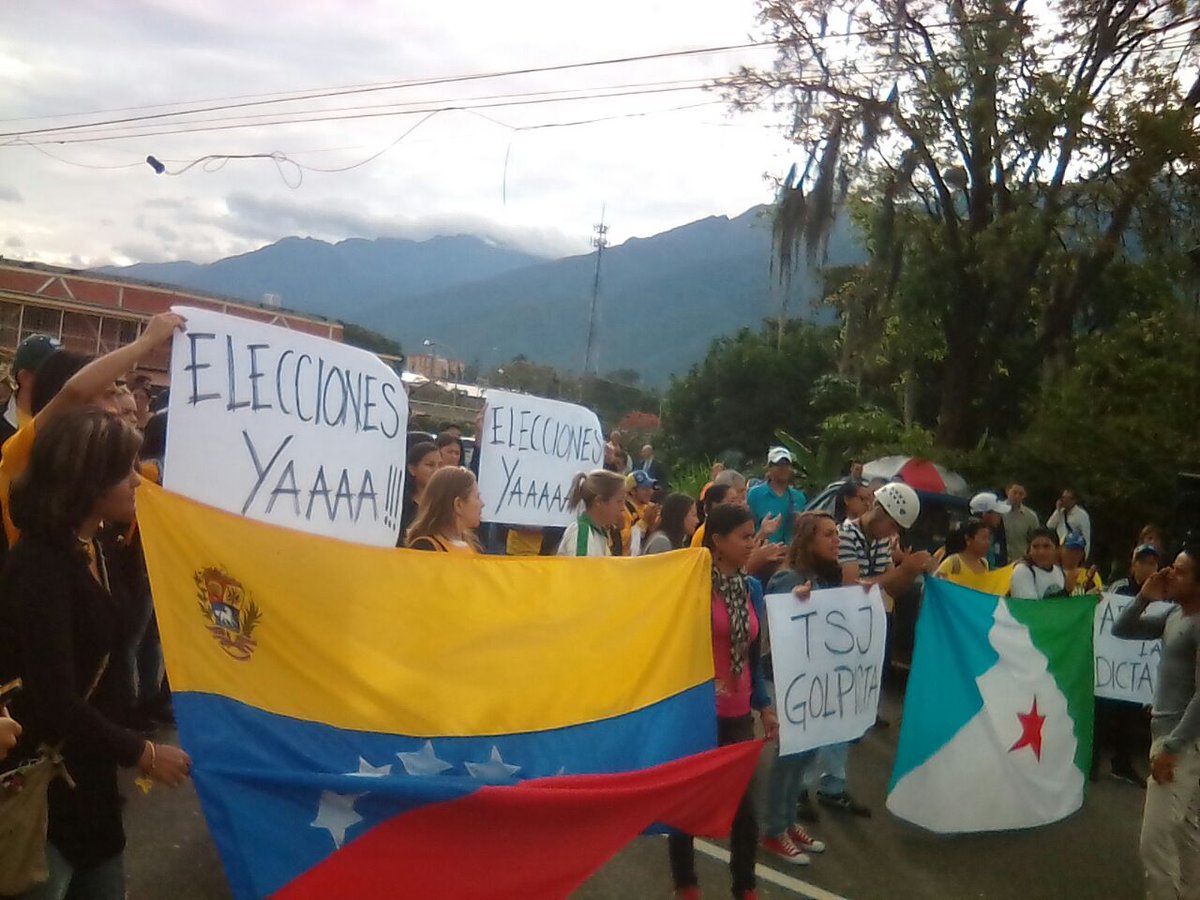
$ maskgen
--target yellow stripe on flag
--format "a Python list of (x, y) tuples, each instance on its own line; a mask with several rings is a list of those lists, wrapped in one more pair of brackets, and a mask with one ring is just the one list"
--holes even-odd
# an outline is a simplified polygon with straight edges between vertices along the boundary
[(982, 573), (976, 573), (964, 567), (957, 573), (948, 574), (944, 577), (952, 583), (989, 595), (1002, 597), (1007, 596), (1010, 589), (1013, 571), (1013, 566), (1009, 565)]
[(220, 694), (266, 711), (348, 729), (431, 737), (520, 733), (576, 725), (639, 710), (713, 678), (709, 555), (695, 550), (632, 559), (510, 558), (371, 548), (266, 525), (204, 506), (144, 482), (138, 493), (138, 514), (172, 689)]

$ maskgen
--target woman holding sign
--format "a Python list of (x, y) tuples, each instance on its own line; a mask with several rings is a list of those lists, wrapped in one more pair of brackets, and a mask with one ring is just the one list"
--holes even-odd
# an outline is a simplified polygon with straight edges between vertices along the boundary
[(474, 532), (481, 522), (483, 503), (475, 477), (469, 470), (458, 467), (442, 467), (434, 473), (425, 489), (420, 511), (408, 534), (408, 548), (417, 550), (472, 553), (481, 552)]
[[(754, 739), (752, 709), (758, 709), (767, 740), (777, 738), (779, 724), (767, 692), (760, 651), (760, 633), (765, 614), (761, 584), (744, 573), (744, 568), (756, 546), (753, 516), (746, 507), (723, 504), (714, 508), (707, 520), (705, 547), (711, 551), (713, 561), (711, 602), (718, 738), (720, 746)], [(758, 828), (749, 786), (733, 819), (730, 840), (733, 895), (740, 900), (755, 897)], [(691, 900), (699, 898), (692, 837), (673, 833), (669, 838), (669, 857), (678, 899)]]
[[(796, 822), (797, 806), (803, 796), (807, 801), (806, 783), (820, 751), (815, 749), (777, 758), (772, 770), (767, 795), (766, 837), (763, 842), (764, 848), (790, 863), (804, 865), (811, 863), (809, 854), (823, 852), (826, 844), (813, 838)], [(796, 531), (788, 550), (787, 567), (777, 573), (768, 584), (768, 593), (793, 592), (800, 604), (806, 602), (812, 591), (842, 587), (842, 575), (839, 560), (839, 536), (835, 520), (825, 512), (805, 512), (798, 517)]]

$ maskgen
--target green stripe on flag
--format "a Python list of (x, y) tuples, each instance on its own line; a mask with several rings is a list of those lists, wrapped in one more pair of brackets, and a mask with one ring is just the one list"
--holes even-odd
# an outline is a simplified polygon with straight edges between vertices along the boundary
[(1094, 716), (1094, 690), (1093, 624), (1097, 596), (1077, 596), (1040, 600), (1004, 599), (1013, 618), (1027, 628), (1033, 645), (1046, 657), (1049, 671), (1066, 701), (1077, 741), (1075, 764), (1086, 775), (1090, 770), (1092, 759)]

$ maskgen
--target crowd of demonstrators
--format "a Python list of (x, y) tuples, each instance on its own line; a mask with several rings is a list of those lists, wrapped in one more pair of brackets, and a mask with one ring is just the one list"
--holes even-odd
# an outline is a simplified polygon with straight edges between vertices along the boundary
[(119, 767), (136, 767), (149, 778), (175, 786), (190, 772), (190, 760), (181, 749), (149, 740), (136, 726), (136, 701), (157, 691), (162, 662), (140, 669), (136, 651), (147, 630), (148, 587), (136, 537), (135, 493), (142, 440), (136, 397), (115, 382), (163, 345), (185, 324), (179, 316), (164, 314), (152, 318), (138, 340), (93, 361), (51, 346), (33, 373), (18, 371), (16, 398), (29, 414), (0, 449), (0, 494), (8, 549), (0, 579), (0, 681), (21, 678), (24, 689), (1, 721), (7, 768), (35, 759), (44, 748), (57, 748), (74, 783), (56, 779), (48, 787), (47, 857), (50, 878), (23, 895), (21, 900), (52, 900), (120, 897), (124, 896), (122, 805), (116, 777)]
[[(1200, 882), (1200, 553), (1189, 547), (1177, 555), (1171, 565), (1148, 575), (1138, 591), (1135, 600), (1122, 611), (1113, 626), (1113, 635), (1129, 639), (1162, 641), (1161, 663), (1150, 720), (1150, 769), (1140, 842), (1140, 849), (1149, 900), (1163, 900), (1195, 896)], [(1149, 603), (1165, 599), (1174, 603), (1166, 613), (1147, 614)]]
[[(775, 740), (778, 733), (778, 720), (771, 705), (761, 656), (761, 634), (766, 620), (761, 582), (745, 574), (745, 568), (756, 545), (753, 517), (744, 505), (722, 504), (713, 508), (706, 522), (705, 544), (712, 556), (712, 631), (718, 743), (724, 745), (755, 739), (752, 709), (758, 711), (767, 740)], [(751, 790), (748, 786), (733, 820), (730, 838), (730, 865), (734, 898), (755, 897), (756, 883), (755, 870), (759, 832)], [(700, 897), (692, 837), (674, 833), (668, 837), (670, 865), (678, 899), (696, 900)]]
[(1083, 537), (1084, 543), (1085, 558), (1090, 557), (1093, 542), (1090, 516), (1078, 502), (1076, 493), (1071, 489), (1065, 489), (1056, 503), (1056, 509), (1046, 522), (1047, 527), (1054, 529), (1057, 533), (1061, 544), (1065, 544), (1067, 537), (1071, 534), (1077, 534)]
[(455, 466), (446, 466), (435, 471), (426, 486), (418, 515), (407, 533), (407, 546), (412, 549), (430, 551), (479, 553), (480, 547), (475, 532), (481, 522), (483, 503), (475, 477), (469, 470)]

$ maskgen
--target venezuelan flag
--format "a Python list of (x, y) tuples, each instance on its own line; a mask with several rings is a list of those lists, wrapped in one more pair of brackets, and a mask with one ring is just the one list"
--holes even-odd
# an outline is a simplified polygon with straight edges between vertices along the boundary
[(280, 529), (222, 512), (144, 484), (139, 493), (139, 518), (183, 745), (193, 757), (195, 782), (234, 893), (238, 898), (563, 897), (635, 835), (657, 823), (700, 835), (725, 833), (758, 757), (758, 743), (716, 749), (708, 554), (694, 550), (639, 559), (509, 558), (381, 550)]

